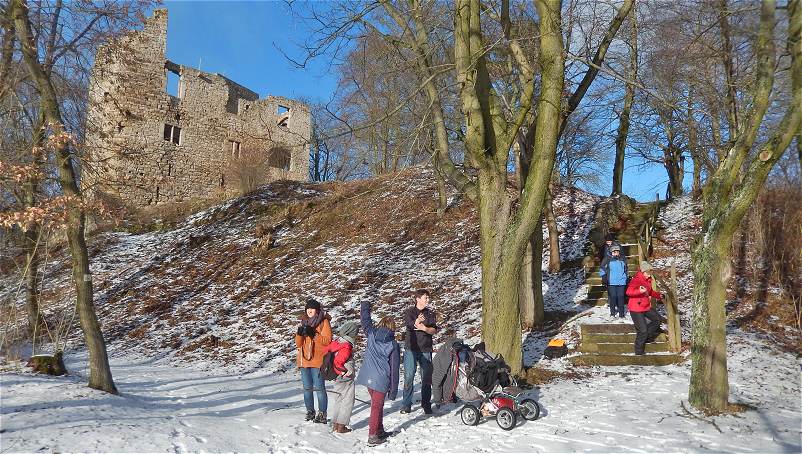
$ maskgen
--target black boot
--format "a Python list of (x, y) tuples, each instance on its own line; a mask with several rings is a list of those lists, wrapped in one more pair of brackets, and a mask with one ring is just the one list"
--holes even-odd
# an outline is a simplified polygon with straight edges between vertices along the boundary
[(315, 419), (315, 414), (314, 410), (310, 411), (307, 411), (305, 419), (307, 421), (311, 421)]
[(320, 410), (314, 418), (314, 422), (317, 423), (326, 423), (327, 421), (327, 417), (326, 412), (321, 411)]

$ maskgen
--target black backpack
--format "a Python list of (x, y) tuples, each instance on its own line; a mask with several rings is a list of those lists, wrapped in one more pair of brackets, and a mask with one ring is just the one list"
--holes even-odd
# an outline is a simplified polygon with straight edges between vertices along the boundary
[(331, 381), (336, 379), (339, 375), (335, 366), (334, 363), (335, 352), (328, 352), (324, 355), (322, 364), (320, 368), (320, 373), (324, 380)]

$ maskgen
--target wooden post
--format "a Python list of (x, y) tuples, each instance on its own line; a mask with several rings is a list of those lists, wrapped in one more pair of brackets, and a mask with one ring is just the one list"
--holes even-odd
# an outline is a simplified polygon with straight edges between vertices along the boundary
[(676, 353), (681, 350), (681, 331), (678, 310), (677, 291), (676, 268), (672, 262), (671, 269), (670, 294), (666, 304), (668, 324), (668, 337), (669, 347), (671, 351)]

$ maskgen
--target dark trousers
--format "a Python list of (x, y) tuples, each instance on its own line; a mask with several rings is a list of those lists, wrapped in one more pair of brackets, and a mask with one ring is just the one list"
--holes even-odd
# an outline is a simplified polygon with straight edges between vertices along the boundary
[(607, 289), (608, 293), (608, 302), (611, 315), (616, 315), (617, 313), (620, 317), (624, 317), (626, 313), (626, 299), (625, 295), (626, 287), (625, 285), (609, 285)]
[(369, 388), (367, 389), (371, 398), (371, 403), (369, 421), (369, 436), (377, 436), (383, 432), (384, 432), (383, 419), (383, 409), (386, 393), (382, 393)]
[(629, 311), (636, 330), (636, 336), (634, 350), (636, 354), (641, 354), (645, 353), (645, 345), (648, 339), (653, 339), (656, 335), (662, 320), (662, 318), (653, 308), (646, 312), (637, 312)]
[(411, 408), (414, 388), (413, 384), (418, 364), (420, 365), (421, 377), (421, 406), (426, 411), (431, 408), (431, 402), (432, 374), (433, 370), (432, 363), (432, 353), (408, 350), (405, 350), (403, 357), (404, 371), (404, 382), (402, 406), (406, 408)]

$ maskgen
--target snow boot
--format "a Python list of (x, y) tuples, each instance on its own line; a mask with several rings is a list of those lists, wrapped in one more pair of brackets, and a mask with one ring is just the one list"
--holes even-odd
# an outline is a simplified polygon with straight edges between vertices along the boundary
[(402, 407), (400, 411), (401, 414), (406, 414), (411, 413), (411, 407), (405, 407), (407, 406), (403, 407)]
[(313, 420), (316, 423), (326, 423), (327, 419), (326, 412), (320, 411), (319, 411)]
[(349, 428), (344, 424), (334, 423), (334, 428), (333, 432), (338, 433), (348, 433), (352, 431), (353, 430)]
[(315, 414), (314, 410), (310, 411), (307, 411), (306, 414), (305, 420), (307, 421), (311, 421), (315, 419)]
[(367, 445), (370, 446), (376, 446), (386, 442), (386, 438), (381, 438), (378, 436), (370, 436), (368, 439)]

